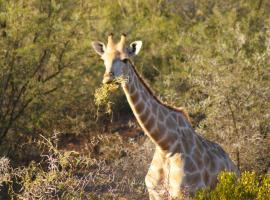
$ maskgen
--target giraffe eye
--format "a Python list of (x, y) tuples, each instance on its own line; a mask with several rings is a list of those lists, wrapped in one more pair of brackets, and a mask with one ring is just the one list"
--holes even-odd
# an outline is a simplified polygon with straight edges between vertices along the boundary
[(109, 72), (110, 77), (111, 76), (114, 76), (114, 72)]

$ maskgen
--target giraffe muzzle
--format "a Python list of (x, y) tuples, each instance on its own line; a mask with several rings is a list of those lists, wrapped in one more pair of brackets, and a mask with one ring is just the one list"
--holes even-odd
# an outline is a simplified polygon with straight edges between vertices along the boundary
[(112, 82), (114, 78), (113, 73), (108, 73), (104, 74), (102, 83), (105, 84), (111, 83)]

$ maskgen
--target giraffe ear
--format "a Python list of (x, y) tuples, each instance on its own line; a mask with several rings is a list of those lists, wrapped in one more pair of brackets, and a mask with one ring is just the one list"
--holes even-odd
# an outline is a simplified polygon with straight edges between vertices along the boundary
[(104, 54), (106, 48), (104, 43), (98, 41), (94, 41), (93, 43), (92, 41), (92, 47), (93, 47), (97, 54), (102, 55)]
[(135, 41), (130, 44), (130, 47), (127, 48), (127, 53), (128, 51), (129, 56), (133, 56), (138, 54), (142, 46), (142, 41)]

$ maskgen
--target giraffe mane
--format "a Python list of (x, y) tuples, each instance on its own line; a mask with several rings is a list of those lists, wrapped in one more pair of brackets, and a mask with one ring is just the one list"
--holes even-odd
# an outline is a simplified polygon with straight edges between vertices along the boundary
[(130, 59), (126, 59), (131, 65), (135, 73), (141, 82), (152, 97), (160, 104), (171, 110), (182, 113), (183, 115), (190, 124), (191, 122), (191, 120), (187, 112), (184, 107), (179, 107), (177, 108), (167, 104), (163, 102), (155, 95), (153, 91), (146, 82), (143, 77), (139, 74), (137, 69), (136, 68), (134, 64)]

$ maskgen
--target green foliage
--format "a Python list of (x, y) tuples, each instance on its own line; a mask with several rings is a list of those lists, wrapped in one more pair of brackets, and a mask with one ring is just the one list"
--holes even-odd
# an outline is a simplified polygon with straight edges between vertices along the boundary
[[(203, 3), (196, 7), (197, 16), (192, 17), (193, 22), (187, 23), (171, 45), (177, 47), (180, 51), (169, 52), (165, 57), (170, 62), (165, 71), (156, 78), (155, 88), (162, 93), (165, 100), (173, 104), (186, 107), (194, 121), (194, 125), (201, 134), (220, 143), (235, 158), (236, 152), (240, 151), (240, 165), (243, 169), (265, 171), (269, 165), (269, 122), (268, 109), (270, 105), (269, 94), (270, 77), (269, 58), (269, 25), (260, 21), (269, 21), (269, 15), (264, 12), (270, 7), (262, 7), (258, 10), (254, 9), (254, 3), (238, 1), (225, 3), (219, 2), (209, 4), (211, 8)], [(174, 67), (170, 72), (168, 66)]]
[[(52, 124), (56, 121), (64, 117), (67, 122), (72, 123), (67, 117), (75, 118), (69, 114), (78, 108), (72, 107), (73, 101), (78, 101), (82, 102), (84, 98), (78, 98), (79, 95), (91, 93), (85, 85), (94, 82), (88, 78), (92, 72), (86, 70), (89, 65), (88, 56), (89, 45), (90, 41), (89, 36), (89, 17), (91, 14), (87, 5), (82, 5), (81, 3), (68, 0), (62, 1), (36, 1), (0, 1), (0, 8), (1, 33), (0, 42), (1, 46), (0, 73), (0, 82), (1, 86), (0, 93), (0, 133), (1, 143), (5, 139), (14, 139), (15, 135), (23, 139), (32, 132), (35, 136), (35, 130), (47, 130), (54, 129)], [(56, 126), (63, 122), (59, 120)]]
[(218, 179), (219, 181), (215, 189), (211, 191), (207, 189), (202, 190), (197, 193), (195, 199), (198, 200), (264, 200), (270, 198), (270, 178), (269, 174), (259, 176), (252, 172), (243, 172), (239, 180), (234, 173), (224, 172), (220, 174)]

